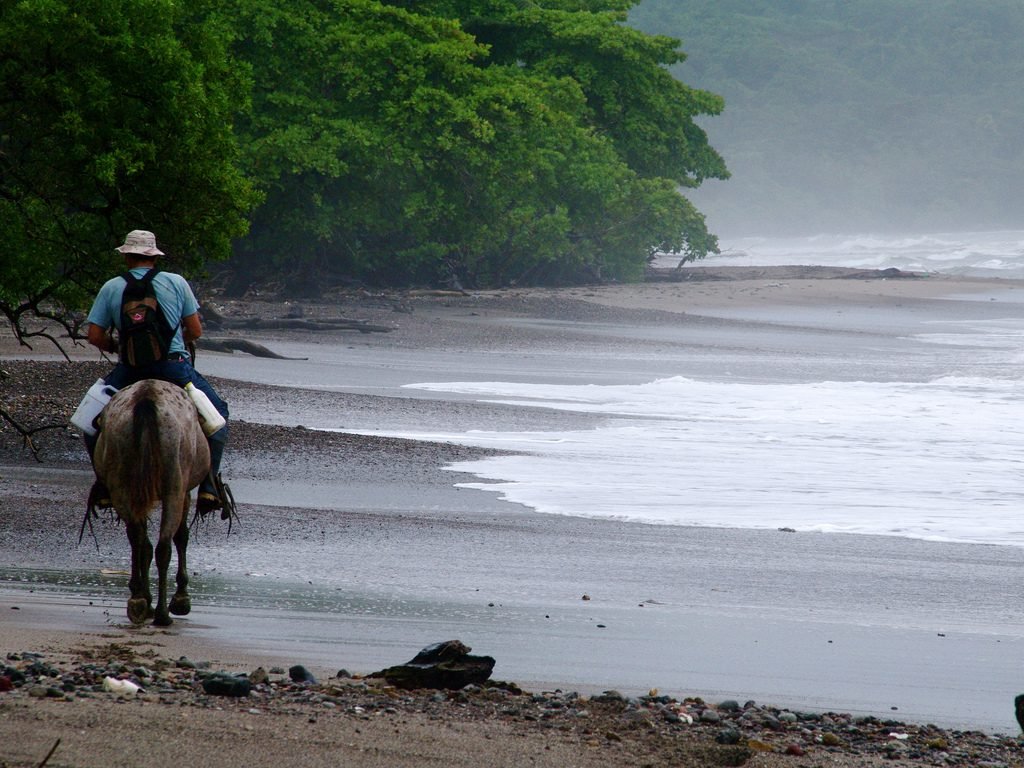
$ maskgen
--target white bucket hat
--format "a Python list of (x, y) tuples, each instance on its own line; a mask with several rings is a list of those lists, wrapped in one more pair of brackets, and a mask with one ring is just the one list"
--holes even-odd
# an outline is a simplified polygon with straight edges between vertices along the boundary
[(154, 256), (163, 255), (163, 252), (157, 248), (155, 235), (151, 232), (143, 230), (132, 230), (126, 237), (124, 244), (114, 249), (123, 254), (132, 253), (147, 256)]

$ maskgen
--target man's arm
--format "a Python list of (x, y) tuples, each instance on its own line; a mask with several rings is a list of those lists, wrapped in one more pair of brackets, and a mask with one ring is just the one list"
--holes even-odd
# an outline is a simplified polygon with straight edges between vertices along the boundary
[(191, 343), (201, 337), (202, 333), (202, 327), (199, 314), (194, 313), (187, 316), (182, 319), (183, 339), (186, 345)]
[(111, 353), (117, 351), (117, 346), (108, 330), (94, 323), (89, 323), (87, 330), (87, 339), (88, 343), (96, 347), (101, 351)]

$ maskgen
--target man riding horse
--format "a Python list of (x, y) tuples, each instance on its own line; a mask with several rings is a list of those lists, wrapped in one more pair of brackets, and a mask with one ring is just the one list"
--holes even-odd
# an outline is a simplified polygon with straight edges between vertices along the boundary
[[(228, 418), (228, 407), (202, 375), (195, 371), (187, 346), (201, 336), (202, 330), (197, 299), (185, 278), (179, 274), (161, 271), (155, 268), (156, 257), (164, 254), (157, 247), (154, 233), (136, 229), (127, 235), (124, 244), (115, 249), (124, 255), (128, 271), (107, 281), (98, 292), (88, 316), (87, 341), (102, 351), (119, 353), (119, 362), (103, 381), (118, 391), (142, 379), (159, 379), (184, 387), (190, 383), (205, 394), (224, 418)], [(210, 473), (199, 487), (197, 510), (203, 516), (224, 506), (216, 483), (228, 433), (227, 424), (208, 438), (211, 461)], [(98, 477), (90, 493), (90, 507), (100, 508), (111, 507), (109, 491)], [(148, 322), (151, 329), (160, 328), (156, 342), (149, 348), (144, 342), (136, 347), (129, 346), (139, 339), (129, 339), (135, 329), (126, 326), (135, 321), (139, 323), (137, 336), (144, 339)], [(85, 435), (85, 442), (91, 458), (94, 453), (97, 436)], [(111, 334), (113, 328), (118, 328), (120, 341), (116, 342)], [(128, 302), (129, 294), (138, 301)]]

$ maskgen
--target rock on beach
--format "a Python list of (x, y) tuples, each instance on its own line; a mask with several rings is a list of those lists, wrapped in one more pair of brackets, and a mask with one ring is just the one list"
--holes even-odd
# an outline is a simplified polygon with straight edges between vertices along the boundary
[(93, 649), (85, 656), (68, 655), (57, 658), (34, 652), (9, 653), (0, 668), (0, 726), (9, 723), (12, 711), (31, 719), (32, 703), (58, 699), (71, 708), (78, 703), (114, 702), (124, 697), (106, 684), (107, 680), (123, 681), (137, 688), (137, 706), (152, 707), (156, 717), (169, 705), (198, 712), (229, 710), (245, 714), (320, 722), (325, 716), (360, 721), (390, 720), (397, 726), (408, 719), (425, 717), (436, 722), (490, 723), (514, 733), (533, 732), (570, 741), (580, 750), (595, 750), (609, 759), (631, 749), (655, 761), (647, 763), (613, 760), (614, 765), (667, 764), (685, 766), (743, 765), (759, 754), (817, 760), (806, 765), (841, 765), (1020, 766), (1021, 739), (838, 713), (801, 712), (727, 699), (715, 705), (702, 699), (656, 694), (634, 697), (611, 691), (591, 697), (560, 690), (529, 693), (510, 683), (491, 681), (441, 691), (399, 688), (378, 677), (333, 678), (317, 683), (278, 668), (276, 673), (259, 668), (246, 675), (215, 670), (210, 663), (165, 659), (153, 654), (141, 658), (127, 645), (113, 644)]

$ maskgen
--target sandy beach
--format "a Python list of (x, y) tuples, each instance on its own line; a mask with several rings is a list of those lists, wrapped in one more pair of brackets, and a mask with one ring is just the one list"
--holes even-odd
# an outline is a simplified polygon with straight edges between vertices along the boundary
[[(270, 330), (244, 335), (295, 361), (201, 351), (197, 365), (232, 405), (233, 435), (224, 471), (242, 508), (236, 530), (210, 520), (195, 531), (190, 549), (194, 612), (167, 629), (128, 627), (124, 615), (126, 546), (121, 528), (102, 519), (80, 546), (77, 542), (90, 472), (77, 437), (59, 429), (38, 433), (38, 460), (7, 423), (0, 430), (0, 648), (12, 668), (31, 665), (33, 652), (79, 677), (87, 660), (131, 651), (125, 674), (137, 665), (163, 669), (162, 691), (151, 681), (143, 698), (123, 703), (109, 694), (30, 695), (26, 686), (0, 695), (0, 765), (38, 765), (57, 737), (62, 741), (48, 765), (136, 765), (145, 743), (135, 728), (174, 748), (165, 760), (227, 765), (775, 765), (1024, 765), (1012, 701), (1024, 688), (1019, 577), (1024, 558), (1019, 548), (930, 542), (894, 537), (662, 526), (540, 514), (485, 491), (455, 487), (474, 478), (444, 468), (488, 453), (488, 449), (359, 434), (369, 431), (409, 434), (489, 428), (539, 430), (597, 425), (599, 416), (525, 408), (406, 388), (421, 381), (508, 379), (544, 382), (637, 383), (668, 375), (711, 375), (727, 358), (730, 376), (854, 378), (866, 359), (883, 361), (878, 375), (899, 378), (906, 353), (932, 360), (907, 335), (940, 317), (980, 323), (1020, 313), (1024, 281), (845, 273), (796, 268), (693, 270), (685, 281), (471, 294), (346, 292), (319, 302), (286, 302), (276, 296), (204, 300), (229, 317), (281, 317), (299, 303), (304, 317), (355, 317), (389, 332)], [(3, 406), (28, 426), (64, 422), (89, 384), (110, 366), (80, 347), (67, 363), (44, 342), (18, 349), (5, 329), (0, 337)], [(335, 677), (341, 668), (358, 677), (407, 660), (429, 643), (456, 638), (497, 660), (494, 677), (534, 693), (524, 699), (501, 692), (401, 695), (362, 680)], [(173, 665), (181, 656), (235, 673), (274, 668), (275, 685), (251, 700), (219, 700), (196, 692), (197, 680)], [(300, 663), (321, 681), (316, 690), (289, 685), (284, 670)], [(623, 704), (599, 699), (610, 688), (627, 697)], [(244, 336), (208, 328), (210, 337)]]

